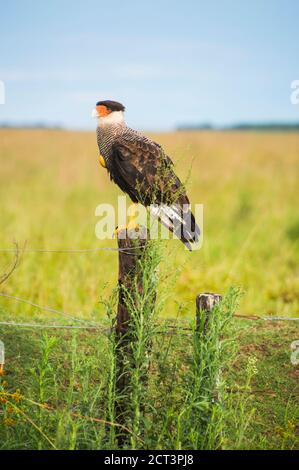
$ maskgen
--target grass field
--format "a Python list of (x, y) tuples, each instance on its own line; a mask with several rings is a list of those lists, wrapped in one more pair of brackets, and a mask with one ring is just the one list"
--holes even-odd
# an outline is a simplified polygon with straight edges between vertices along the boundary
[[(0, 429), (0, 449), (89, 449), (114, 448), (109, 439), (109, 432), (101, 420), (109, 420), (107, 384), (111, 358), (105, 340), (95, 332), (72, 332), (65, 330), (32, 330), (0, 326), (0, 336), (7, 348), (8, 360), (4, 377), (0, 377), (0, 414), (2, 418)], [(255, 322), (244, 320), (234, 320), (232, 331), (238, 342), (239, 352), (227, 365), (223, 374), (226, 386), (226, 406), (222, 420), (223, 432), (222, 449), (299, 449), (298, 423), (299, 417), (298, 394), (298, 370), (290, 363), (290, 341), (298, 336), (298, 329), (295, 324)], [(184, 425), (178, 425), (178, 416), (182, 416), (182, 395), (190, 351), (191, 341), (177, 337), (171, 339), (167, 336), (157, 337), (157, 348), (163, 359), (163, 365), (153, 367), (150, 391), (147, 401), (151, 417), (147, 426), (147, 444), (140, 447), (154, 449), (194, 448), (190, 440), (183, 448), (177, 440), (178, 433), (183, 433)], [(254, 371), (253, 376), (248, 384), (248, 368), (250, 364)], [(155, 359), (160, 363), (156, 352)]]
[[(299, 215), (298, 210), (299, 133), (209, 132), (182, 132), (154, 135), (176, 162), (178, 175), (184, 180), (193, 169), (187, 183), (191, 202), (204, 204), (204, 236), (202, 248), (190, 255), (178, 241), (163, 242), (168, 253), (166, 269), (174, 274), (170, 281), (172, 295), (163, 312), (164, 316), (175, 316), (179, 308), (180, 315), (193, 315), (195, 295), (203, 291), (225, 292), (229, 284), (241, 285), (245, 293), (239, 310), (246, 314), (299, 316)], [(94, 133), (45, 130), (2, 130), (0, 132), (0, 192), (1, 208), (0, 231), (0, 248), (10, 248), (14, 239), (22, 246), (26, 240), (28, 249), (87, 249), (105, 246), (116, 247), (116, 241), (99, 241), (95, 235), (95, 207), (102, 202), (116, 203), (118, 190), (98, 163), (98, 153)], [(115, 285), (117, 276), (117, 255), (112, 252), (101, 252), (90, 254), (25, 254), (17, 271), (6, 286), (6, 292), (38, 303), (85, 316), (101, 315), (100, 297), (109, 293)], [(24, 311), (29, 314), (33, 309), (1, 299), (1, 305), (17, 314)], [(12, 256), (1, 253), (1, 267), (4, 271)]]
[[(176, 161), (177, 173), (187, 184), (191, 202), (204, 204), (204, 235), (202, 248), (192, 253), (187, 252), (179, 241), (162, 241), (161, 297), (169, 293), (159, 317), (194, 320), (196, 294), (207, 291), (225, 293), (231, 285), (240, 286), (243, 292), (237, 312), (245, 315), (298, 317), (299, 311), (299, 133), (215, 132), (202, 131), (159, 134), (153, 136)], [(5, 377), (0, 378), (0, 404), (5, 425), (0, 432), (2, 448), (107, 448), (114, 445), (111, 427), (89, 419), (109, 418), (109, 380), (113, 355), (107, 341), (96, 339), (93, 332), (72, 333), (61, 330), (45, 336), (43, 331), (1, 326), (0, 339), (5, 342), (7, 361)], [(117, 246), (115, 240), (98, 240), (95, 235), (97, 205), (104, 202), (115, 205), (120, 191), (110, 181), (105, 170), (99, 167), (95, 133), (52, 130), (24, 130), (0, 129), (0, 136), (0, 249), (12, 249), (14, 241), (30, 250), (75, 250)], [(217, 377), (217, 367), (224, 372), (226, 409), (221, 420), (222, 448), (298, 448), (298, 370), (290, 361), (290, 343), (299, 338), (298, 322), (266, 322), (235, 318), (228, 336), (239, 349), (237, 356), (218, 363), (218, 336), (213, 337), (215, 367), (212, 372)], [(118, 258), (113, 250), (85, 253), (24, 253), (14, 274), (1, 286), (0, 291), (89, 320), (106, 321), (107, 305), (103, 300), (108, 299), (117, 282)], [(194, 409), (185, 398), (186, 390), (196, 406), (193, 383), (199, 370), (192, 371), (192, 349), (190, 340), (167, 342), (153, 335), (157, 344), (156, 365), (151, 374), (148, 402), (150, 420), (143, 423), (143, 432), (149, 448), (192, 448), (193, 429), (191, 425)], [(59, 322), (55, 315), (0, 296), (0, 310), (2, 321)], [(0, 252), (0, 279), (12, 263), (14, 253)], [(201, 403), (200, 413), (213, 406), (214, 398), (210, 387), (207, 403)], [(159, 422), (157, 431), (149, 424)], [(166, 368), (161, 357), (165, 353)]]

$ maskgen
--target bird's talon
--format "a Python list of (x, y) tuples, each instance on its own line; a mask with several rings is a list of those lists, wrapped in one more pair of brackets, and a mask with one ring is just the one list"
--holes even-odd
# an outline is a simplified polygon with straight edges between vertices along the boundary
[(127, 230), (127, 226), (125, 225), (119, 225), (121, 226), (117, 226), (114, 231), (112, 237), (113, 239), (116, 235), (117, 237), (119, 233), (123, 230)]
[(127, 225), (121, 225), (116, 227), (113, 233), (112, 238), (116, 237), (121, 231), (126, 230), (126, 231), (131, 230), (139, 231), (140, 227), (140, 225), (134, 221), (129, 221)]
[(102, 155), (99, 155), (99, 161), (100, 165), (104, 168), (106, 168), (106, 164), (105, 160)]

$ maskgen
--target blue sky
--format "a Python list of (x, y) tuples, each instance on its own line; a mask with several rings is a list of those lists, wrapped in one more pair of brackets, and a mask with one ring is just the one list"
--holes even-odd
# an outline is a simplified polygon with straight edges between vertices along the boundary
[(134, 127), (149, 129), (169, 129), (180, 123), (208, 122), (224, 125), (241, 121), (299, 120), (299, 107), (290, 104), (290, 83), (299, 77), (299, 2), (295, 0), (220, 0), (216, 1), (184, 0), (121, 1), (83, 0), (52, 0), (48, 2), (33, 0), (7, 0), (1, 4), (0, 49), (0, 78), (6, 85), (6, 104), (0, 106), (0, 121), (28, 123), (38, 121), (61, 124), (69, 128), (89, 129), (96, 125), (90, 116), (94, 103), (100, 99), (113, 99), (123, 102), (127, 108), (127, 122)]

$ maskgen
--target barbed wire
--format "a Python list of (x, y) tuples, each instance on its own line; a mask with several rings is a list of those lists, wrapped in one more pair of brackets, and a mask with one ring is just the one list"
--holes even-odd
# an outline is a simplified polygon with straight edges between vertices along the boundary
[[(20, 323), (4, 321), (5, 322), (0, 322), (0, 325), (7, 326), (13, 326), (37, 328), (51, 328), (56, 329), (60, 328), (65, 329), (76, 329), (97, 330), (105, 334), (111, 332), (111, 329), (108, 329), (96, 322), (79, 318), (67, 312), (58, 310), (51, 307), (41, 305), (26, 299), (0, 292), (0, 296), (12, 300), (29, 305), (35, 308), (66, 317), (71, 319), (77, 322), (84, 323), (84, 326), (72, 325), (49, 325), (33, 323)], [(254, 315), (248, 316), (236, 313), (234, 317), (246, 320), (263, 321), (299, 321), (299, 318), (275, 316), (269, 317), (263, 317)], [(192, 328), (180, 325), (167, 325), (167, 328), (172, 331), (177, 330), (187, 330), (192, 331)]]
[(271, 317), (267, 316), (269, 317), (259, 317), (259, 319), (267, 321), (299, 321), (299, 318), (286, 317), (282, 317), (276, 316)]
[[(69, 254), (80, 254), (93, 253), (102, 251), (115, 252), (124, 252), (122, 253), (132, 254), (131, 252), (140, 248), (144, 248), (144, 245), (136, 245), (138, 246), (123, 248), (105, 247), (89, 249), (71, 249), (73, 250), (67, 249), (29, 249), (25, 248), (21, 250), (23, 254), (24, 253), (36, 253)], [(11, 248), (0, 249), (0, 253), (15, 253), (17, 249)]]
[[(106, 328), (101, 325), (94, 326), (88, 325), (85, 326), (71, 325), (45, 324), (41, 323), (29, 323), (5, 321), (0, 322), (0, 326), (5, 326), (25, 328), (51, 329), (69, 329), (90, 330), (99, 331), (103, 334), (110, 334), (113, 330), (110, 328)], [(183, 331), (194, 331), (194, 328), (183, 327), (180, 325), (161, 325), (163, 329), (156, 332), (161, 334), (171, 332), (176, 332), (176, 330)], [(290, 318), (276, 317), (272, 318), (266, 317), (259, 317), (258, 320), (277, 321), (298, 321), (299, 318)], [(234, 317), (239, 317), (238, 315), (234, 315)], [(249, 317), (248, 320), (254, 320)]]
[(17, 301), (18, 302), (24, 303), (39, 309), (42, 310), (64, 316), (76, 321), (87, 324), (88, 326), (92, 326), (95, 328), (102, 329), (102, 326), (97, 323), (92, 321), (79, 318), (67, 312), (58, 310), (50, 307), (40, 305), (31, 301), (15, 296), (10, 295), (2, 292), (0, 292), (0, 296), (6, 298)]
[[(66, 325), (49, 324), (27, 323), (19, 323), (15, 322), (3, 321), (4, 322), (0, 322), (0, 325), (3, 326), (21, 327), (28, 328), (38, 328), (42, 329), (44, 328), (46, 329), (50, 328), (55, 329), (74, 329), (97, 330), (100, 328), (97, 326)], [(104, 333), (109, 333), (111, 330), (107, 328), (107, 329), (100, 331)]]
[[(0, 296), (9, 299), (26, 304), (38, 309), (67, 317), (77, 322), (84, 323), (84, 326), (72, 325), (62, 325), (27, 323), (5, 322), (0, 322), (0, 325), (7, 326), (29, 327), (32, 328), (74, 329), (99, 330), (105, 333), (111, 332), (111, 329), (104, 328), (104, 327), (96, 322), (79, 318), (67, 312), (58, 310), (51, 307), (43, 306), (29, 300), (1, 292), (0, 291)], [(21, 251), (15, 241), (15, 248), (5, 249), (0, 249), (0, 252), (4, 252), (15, 253), (15, 259), (11, 269), (0, 279), (0, 283), (5, 282), (11, 275), (18, 265), (19, 259), (19, 252), (24, 253), (92, 253), (100, 251), (122, 252), (132, 254), (132, 251), (145, 246), (141, 245), (124, 248), (120, 248), (106, 247), (90, 249), (70, 250), (26, 249), (25, 245)], [(299, 318), (275, 316), (262, 317), (254, 315), (248, 315), (236, 314), (233, 316), (248, 320), (263, 321), (299, 321)], [(183, 325), (168, 325), (168, 329), (174, 331), (178, 329), (181, 330), (192, 330), (192, 328), (181, 327)]]

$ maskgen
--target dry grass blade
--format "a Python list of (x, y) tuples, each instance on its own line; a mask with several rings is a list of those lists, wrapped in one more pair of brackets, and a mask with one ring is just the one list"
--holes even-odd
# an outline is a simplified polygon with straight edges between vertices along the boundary
[(1, 278), (0, 279), (0, 285), (1, 285), (7, 280), (8, 280), (13, 273), (16, 269), (19, 263), (20, 256), (19, 255), (19, 249), (17, 244), (16, 242), (14, 243), (15, 247), (14, 251), (15, 255), (14, 260), (8, 272), (3, 274)]
[[(26, 420), (27, 421), (40, 433), (51, 446), (53, 449), (57, 450), (57, 449), (55, 445), (52, 441), (43, 431), (24, 411), (19, 407), (12, 402), (8, 401), (7, 403), (9, 403), (16, 411), (18, 413), (23, 416)], [(11, 396), (13, 395), (9, 394), (5, 393), (0, 395), (7, 395)]]
[[(74, 412), (70, 412), (70, 415), (77, 418), (106, 425), (120, 428), (132, 435), (134, 435), (133, 431), (121, 424), (105, 420), (100, 418), (96, 418), (82, 415), (82, 414)], [(54, 411), (58, 411), (57, 409), (46, 403), (40, 403), (25, 397), (22, 394), (22, 399), (31, 404), (36, 406), (49, 412)], [(56, 448), (52, 442), (49, 439), (35, 423), (31, 421), (29, 417), (19, 408), (13, 403), (9, 402), (12, 406), (28, 420), (48, 441), (54, 448)], [(13, 397), (13, 394), (6, 392), (0, 392), (0, 396)], [(143, 441), (139, 436), (135, 435), (136, 438), (143, 442)]]

